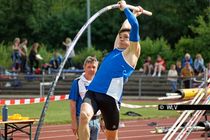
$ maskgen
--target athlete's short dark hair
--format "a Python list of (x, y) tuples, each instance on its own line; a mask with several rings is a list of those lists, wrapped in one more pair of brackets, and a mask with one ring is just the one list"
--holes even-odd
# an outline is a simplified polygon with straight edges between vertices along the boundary
[(130, 32), (130, 29), (128, 28), (124, 28), (122, 29), (117, 33), (119, 34), (125, 32)]

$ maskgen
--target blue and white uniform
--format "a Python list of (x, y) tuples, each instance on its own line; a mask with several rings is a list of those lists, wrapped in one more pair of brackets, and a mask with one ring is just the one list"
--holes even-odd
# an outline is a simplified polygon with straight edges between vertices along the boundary
[(126, 61), (122, 54), (122, 51), (117, 49), (115, 49), (107, 55), (104, 59), (102, 64), (101, 65), (94, 78), (90, 85), (89, 84), (88, 90), (93, 91), (99, 93), (108, 95), (112, 97), (118, 101), (122, 100), (121, 99), (124, 81), (129, 77), (134, 70), (134, 68), (126, 62)]
[(76, 116), (80, 117), (79, 116), (80, 114), (80, 110), (82, 102), (83, 99), (87, 90), (87, 88), (89, 85), (91, 81), (87, 80), (84, 76), (84, 72), (79, 78), (77, 78), (73, 81), (69, 95), (69, 100), (72, 100), (76, 102)]
[[(109, 53), (104, 59), (100, 66), (100, 67), (91, 83), (90, 84), (88, 88), (88, 90), (83, 100), (84, 103), (87, 103), (91, 105), (95, 115), (98, 110), (102, 111), (101, 112), (105, 123), (106, 130), (117, 130), (119, 126), (119, 106), (121, 101), (123, 90), (123, 86), (128, 77), (131, 75), (134, 70), (134, 69), (126, 60), (123, 55), (123, 54), (122, 50), (116, 49), (115, 49)], [(131, 30), (129, 36), (129, 40), (132, 42), (137, 42), (140, 40), (139, 33), (139, 26), (138, 22), (136, 18), (128, 8), (125, 8), (124, 11), (126, 16), (128, 20), (131, 25)]]

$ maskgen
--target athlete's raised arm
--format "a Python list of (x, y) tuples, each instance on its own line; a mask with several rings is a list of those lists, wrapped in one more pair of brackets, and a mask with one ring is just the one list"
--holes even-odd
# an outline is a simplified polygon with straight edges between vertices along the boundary
[[(125, 1), (121, 1), (119, 2), (120, 8), (120, 10), (123, 10), (126, 16), (128, 21), (131, 26), (129, 35), (129, 39), (130, 43), (128, 47), (125, 47), (125, 51), (123, 51), (123, 54), (127, 62), (134, 67), (136, 66), (138, 59), (140, 55), (140, 46), (139, 42), (140, 40), (139, 31), (139, 27), (138, 20), (137, 20), (135, 15), (126, 7), (126, 3)], [(125, 36), (127, 34), (119, 34), (119, 40)], [(139, 9), (140, 12), (144, 10), (141, 7), (140, 6)], [(120, 48), (120, 44), (119, 42), (119, 46)]]

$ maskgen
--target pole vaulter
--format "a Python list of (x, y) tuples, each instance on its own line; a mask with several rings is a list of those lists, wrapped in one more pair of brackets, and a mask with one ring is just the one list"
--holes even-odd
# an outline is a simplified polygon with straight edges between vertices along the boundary
[[(40, 134), (41, 128), (43, 124), (44, 120), (48, 107), (49, 103), (50, 95), (53, 95), (56, 85), (61, 74), (68, 57), (76, 44), (82, 34), (89, 25), (98, 17), (105, 12), (106, 12), (113, 9), (119, 8), (119, 4), (114, 4), (105, 7), (94, 14), (82, 27), (75, 37), (68, 49), (64, 57), (64, 59), (61, 64), (60, 63), (59, 69), (54, 81), (53, 81), (51, 86), (48, 92), (45, 103), (44, 104), (41, 114), (36, 131), (35, 135), (34, 140), (38, 140)], [(153, 14), (149, 11), (145, 10), (144, 9), (142, 13), (146, 15), (150, 16)], [(136, 7), (131, 5), (127, 5), (128, 8), (133, 10), (137, 8)]]

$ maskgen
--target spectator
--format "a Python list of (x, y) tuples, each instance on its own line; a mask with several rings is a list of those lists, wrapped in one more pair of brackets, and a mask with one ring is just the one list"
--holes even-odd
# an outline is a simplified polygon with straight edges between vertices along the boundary
[(153, 71), (153, 66), (151, 57), (149, 55), (146, 60), (144, 62), (143, 67), (143, 71), (145, 75), (148, 74), (146, 75), (151, 75), (152, 69)]
[(58, 68), (61, 63), (63, 59), (61, 54), (59, 54), (57, 50), (55, 50), (53, 56), (50, 61), (49, 63), (51, 68), (56, 69)]
[(172, 64), (169, 71), (168, 72), (168, 79), (167, 79), (170, 83), (171, 87), (171, 91), (174, 92), (176, 92), (177, 88), (177, 80), (178, 74), (176, 70), (176, 65), (174, 64)]
[(34, 71), (34, 68), (36, 72), (39, 71), (39, 61), (43, 59), (38, 53), (40, 47), (39, 43), (34, 43), (32, 46), (32, 47), (30, 51), (29, 56), (30, 70), (31, 75)]
[[(66, 69), (69, 68), (74, 69), (72, 61), (72, 59), (75, 55), (75, 52), (73, 48), (72, 50), (68, 57), (65, 67)], [(66, 52), (67, 52), (72, 42), (71, 38), (67, 37), (63, 43), (63, 44), (66, 48)]]
[(186, 53), (184, 58), (182, 60), (182, 68), (184, 68), (186, 63), (186, 62), (190, 63), (190, 65), (193, 69), (193, 61), (189, 53)]
[(208, 78), (210, 78), (210, 61), (207, 65), (208, 73)]
[(188, 63), (187, 61), (184, 68), (182, 68), (181, 72), (181, 76), (183, 79), (184, 84), (184, 88), (190, 88), (191, 86), (191, 82), (190, 84), (191, 80), (191, 79), (194, 75), (194, 71), (190, 65), (189, 61)]
[(181, 71), (182, 67), (181, 62), (182, 61), (178, 60), (176, 62), (176, 70), (178, 75), (178, 79), (177, 83), (178, 81), (178, 85), (179, 87), (177, 88), (181, 88)]
[[(63, 59), (62, 55), (57, 52), (59, 51), (55, 50), (51, 59), (49, 63), (43, 64), (42, 67), (44, 70), (49, 70), (50, 72), (49, 68), (56, 69), (59, 67)], [(48, 72), (49, 74), (51, 73), (49, 72)]]
[[(72, 130), (75, 136), (78, 136), (78, 132), (79, 120), (81, 104), (87, 90), (87, 88), (91, 82), (93, 78), (94, 77), (98, 67), (98, 62), (96, 58), (94, 57), (88, 56), (84, 62), (84, 72), (80, 77), (75, 79), (73, 82), (69, 96), (71, 113), (72, 125)], [(97, 140), (99, 132), (100, 127), (99, 120), (99, 114), (95, 114), (97, 115), (94, 115), (89, 123), (90, 135), (90, 140)]]
[(152, 76), (154, 77), (158, 71), (158, 77), (160, 77), (162, 72), (166, 70), (166, 64), (164, 59), (159, 55), (157, 55), (157, 57), (154, 68), (154, 72)]
[(15, 38), (12, 46), (12, 63), (13, 61), (12, 67), (12, 71), (17, 72), (15, 71), (19, 72), (20, 70), (21, 59), (20, 54), (20, 46), (19, 48), (20, 42), (20, 38)]
[(28, 40), (24, 38), (22, 41), (21, 45), (20, 43), (21, 55), (21, 72), (26, 73), (28, 70), (27, 59), (28, 55), (27, 57), (28, 49), (27, 48)]
[(11, 79), (11, 77), (9, 76), (13, 75), (7, 71), (6, 68), (5, 68), (2, 66), (0, 66), (0, 79)]
[(196, 56), (195, 60), (194, 61), (194, 69), (195, 75), (200, 75), (203, 71), (204, 73), (205, 68), (204, 61), (201, 54), (198, 53)]

